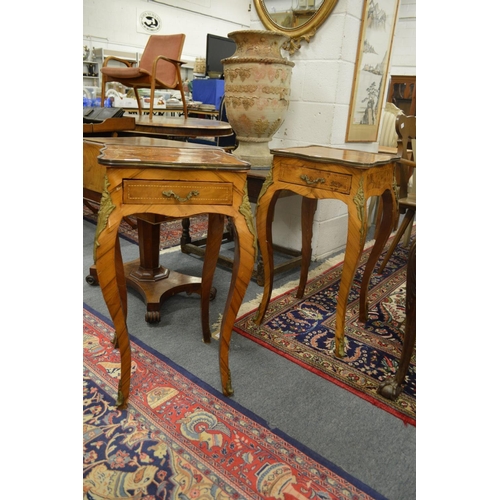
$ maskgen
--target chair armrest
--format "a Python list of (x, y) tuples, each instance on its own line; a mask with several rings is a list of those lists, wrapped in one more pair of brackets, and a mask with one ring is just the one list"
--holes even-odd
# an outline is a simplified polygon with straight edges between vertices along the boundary
[(164, 61), (170, 62), (178, 66), (185, 64), (185, 62), (176, 60), (165, 56), (160, 55), (158, 56), (157, 56), (153, 64), (153, 67), (156, 67), (158, 61), (161, 60), (166, 60)]
[(181, 83), (182, 82), (181, 77), (180, 68), (182, 64), (186, 64), (184, 62), (173, 59), (165, 56), (160, 55), (155, 58), (153, 64), (151, 76), (156, 80), (157, 64), (158, 66), (159, 61), (165, 61), (170, 63), (174, 65), (179, 83)]
[(407, 165), (412, 167), (416, 167), (416, 162), (411, 160), (408, 160), (403, 158), (399, 158), (397, 161), (402, 164)]
[(116, 61), (126, 65), (128, 67), (132, 67), (135, 62), (133, 62), (114, 56), (109, 56), (107, 57), (106, 57), (103, 63), (102, 67), (106, 67), (109, 61)]

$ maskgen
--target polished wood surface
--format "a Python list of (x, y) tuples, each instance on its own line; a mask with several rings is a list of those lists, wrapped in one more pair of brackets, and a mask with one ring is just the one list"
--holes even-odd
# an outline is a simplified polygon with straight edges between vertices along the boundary
[[(163, 147), (136, 147), (129, 151), (133, 164), (124, 157), (122, 146), (110, 144), (105, 147), (98, 161), (107, 167), (106, 177), (96, 233), (95, 260), (99, 282), (116, 331), (116, 344), (120, 351), (121, 361), (121, 376), (117, 403), (120, 408), (126, 407), (130, 388), (131, 360), (129, 337), (126, 323), (127, 307), (126, 283), (118, 238), (118, 228), (123, 217), (141, 213), (183, 218), (205, 213), (209, 213), (208, 250), (203, 263), (201, 296), (203, 340), (210, 343), (208, 312), (208, 300), (222, 235), (223, 217), (228, 216), (233, 219), (235, 231), (235, 258), (230, 287), (221, 326), (219, 353), (219, 367), (223, 394), (230, 396), (233, 392), (229, 367), (229, 347), (233, 326), (252, 274), (256, 253), (256, 239), (246, 187), (246, 178), (249, 165), (220, 150), (215, 155), (220, 161), (218, 166), (200, 168), (207, 156), (204, 149), (191, 149), (175, 148), (182, 169), (175, 168), (176, 159), (172, 151)], [(225, 193), (228, 186), (233, 190), (230, 199), (224, 194), (219, 201), (212, 186), (218, 183)], [(154, 156), (154, 165), (144, 166), (141, 160), (148, 165)], [(207, 191), (212, 198), (210, 204), (206, 199)], [(210, 161), (215, 161), (214, 156), (209, 154)]]
[(281, 190), (287, 189), (304, 197), (302, 208), (302, 239), (303, 251), (300, 280), (297, 297), (303, 297), (310, 261), (313, 217), (318, 199), (339, 199), (348, 206), (348, 231), (345, 257), (337, 302), (337, 311), (335, 341), (335, 355), (342, 358), (345, 354), (344, 343), (345, 317), (349, 292), (365, 243), (368, 224), (367, 203), (370, 196), (381, 195), (384, 208), (379, 234), (366, 265), (362, 286), (365, 290), (360, 299), (360, 318), (366, 318), (367, 303), (366, 290), (375, 264), (390, 234), (393, 222), (397, 215), (395, 196), (392, 186), (395, 161), (395, 156), (317, 146), (308, 146), (273, 150), (274, 158), (272, 167), (259, 199), (257, 210), (257, 233), (263, 261), (265, 282), (262, 301), (255, 321), (260, 324), (264, 317), (271, 296), (273, 277), (272, 224), (275, 204)]
[(232, 129), (229, 123), (210, 119), (160, 116), (153, 116), (153, 118), (146, 117), (136, 118), (134, 132), (161, 135), (166, 136), (189, 137), (215, 137), (228, 136), (232, 134)]
[(99, 202), (102, 194), (104, 177), (106, 170), (106, 166), (99, 163), (97, 160), (102, 148), (107, 144), (117, 145), (123, 147), (170, 147), (197, 148), (208, 148), (208, 146), (201, 145), (194, 143), (180, 143), (177, 141), (165, 139), (138, 136), (116, 137), (84, 137), (83, 142), (83, 176), (84, 198)]
[(93, 134), (116, 133), (119, 131), (123, 131), (132, 130), (135, 128), (135, 117), (120, 117), (118, 118), (110, 118), (99, 123), (83, 123), (83, 134)]

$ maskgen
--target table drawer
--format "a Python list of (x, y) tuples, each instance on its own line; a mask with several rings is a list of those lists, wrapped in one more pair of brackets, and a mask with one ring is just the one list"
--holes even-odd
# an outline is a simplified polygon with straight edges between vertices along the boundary
[(232, 205), (233, 197), (233, 187), (231, 183), (201, 182), (165, 181), (142, 180), (123, 180), (123, 204), (140, 204), (147, 203), (165, 205), (178, 204), (201, 205)]
[(318, 169), (312, 169), (302, 166), (301, 168), (287, 169), (285, 165), (279, 171), (278, 177), (280, 181), (291, 183), (304, 186), (338, 192), (345, 194), (349, 194), (351, 189), (352, 176), (348, 174), (337, 173), (333, 172), (322, 171)]

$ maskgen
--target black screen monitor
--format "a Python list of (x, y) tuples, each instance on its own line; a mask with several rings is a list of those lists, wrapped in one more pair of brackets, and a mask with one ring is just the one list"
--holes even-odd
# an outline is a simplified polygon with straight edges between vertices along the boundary
[(236, 49), (236, 45), (235, 41), (229, 38), (219, 36), (211, 34), (207, 34), (206, 53), (206, 75), (210, 78), (223, 78), (223, 65), (221, 61), (223, 59), (232, 56)]

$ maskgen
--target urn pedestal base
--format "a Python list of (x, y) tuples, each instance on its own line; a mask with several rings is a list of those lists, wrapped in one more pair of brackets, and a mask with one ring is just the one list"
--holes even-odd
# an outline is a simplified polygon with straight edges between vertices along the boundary
[(237, 137), (239, 141), (238, 147), (233, 151), (233, 155), (239, 159), (250, 163), (252, 169), (268, 169), (271, 167), (273, 156), (270, 151), (268, 142), (249, 142)]

